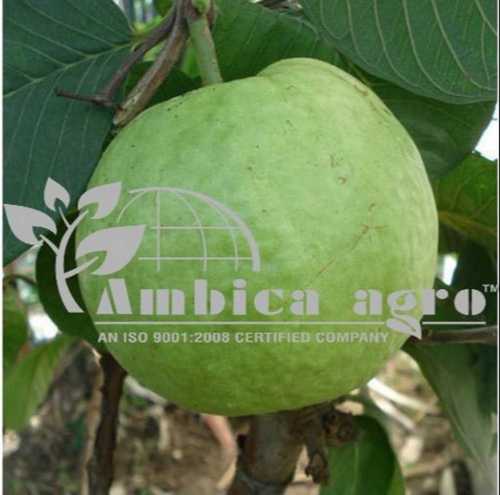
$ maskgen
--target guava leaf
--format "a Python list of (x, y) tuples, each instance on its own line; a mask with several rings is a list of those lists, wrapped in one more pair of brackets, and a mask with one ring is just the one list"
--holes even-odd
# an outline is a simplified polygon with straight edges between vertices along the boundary
[(396, 457), (384, 428), (374, 419), (367, 416), (355, 417), (355, 422), (359, 430), (358, 438), (353, 442), (340, 447), (330, 448), (328, 457), (330, 469), (330, 483), (320, 489), (320, 495), (366, 495), (368, 486), (370, 494), (405, 495), (404, 480)]
[(213, 34), (222, 75), (224, 80), (230, 80), (253, 76), (258, 72), (272, 63), (281, 59), (295, 57), (310, 57), (326, 61), (338, 66), (343, 66), (342, 58), (330, 42), (322, 38), (311, 24), (302, 18), (297, 18), (264, 8), (244, 0), (216, 0), (218, 14)]
[(86, 255), (101, 252), (105, 252), (105, 257), (100, 266), (92, 272), (95, 275), (108, 275), (117, 272), (127, 265), (132, 259), (138, 249), (143, 237), (145, 225), (132, 225), (134, 226), (113, 227), (100, 230), (91, 234), (82, 240), (76, 249), (76, 260)]
[[(471, 288), (483, 291), (487, 304), (482, 318), (489, 325), (496, 325), (498, 320), (497, 293), (489, 289), (485, 291), (485, 287), (494, 287), (497, 283), (496, 263), (486, 249), (471, 241), (467, 241), (462, 245), (458, 254), (457, 265), (453, 277), (452, 284), (454, 288), (459, 289)], [(473, 347), (476, 357), (476, 370), (478, 374), (478, 382), (477, 380), (479, 406), (487, 413), (495, 413), (497, 409), (497, 347), (477, 345)]]
[(417, 95), (393, 84), (369, 75), (352, 64), (339, 54), (336, 46), (326, 39), (303, 17), (283, 14), (243, 0), (217, 0), (218, 14), (214, 31), (214, 38), (222, 73), (225, 80), (232, 80), (254, 75), (268, 65), (283, 58), (298, 57), (312, 57), (328, 62), (350, 73), (372, 88), (391, 110), (416, 142), (430, 176), (438, 178), (455, 167), (474, 150), (483, 131), (490, 122), (495, 103), (477, 103), (466, 105), (456, 105)]
[[(101, 351), (105, 349), (103, 345), (98, 343), (98, 333), (89, 315), (85, 310), (85, 305), (81, 294), (78, 277), (71, 277), (68, 281), (68, 285), (73, 296), (80, 307), (84, 309), (84, 313), (69, 313), (65, 308), (58, 292), (56, 284), (55, 265), (55, 254), (45, 243), (38, 252), (35, 268), (40, 301), (45, 311), (61, 332), (69, 336), (78, 337), (85, 340), (94, 347)], [(75, 249), (73, 236), (69, 243), (65, 255), (65, 267), (75, 267)], [(62, 228), (57, 238), (51, 238), (58, 245), (62, 233)]]
[[(44, 208), (44, 188), (49, 176), (65, 187), (74, 201), (83, 192), (100, 155), (103, 142), (111, 126), (112, 112), (93, 105), (56, 96), (55, 90), (59, 89), (88, 95), (94, 94), (107, 83), (131, 48), (131, 32), (126, 18), (112, 0), (89, 0), (82, 2), (67, 0), (36, 1), (32, 0), (5, 0), (4, 6), (4, 201), (10, 204), (30, 207), (40, 210)], [(8, 263), (28, 248), (7, 228), (4, 235), (4, 262)]]
[(439, 213), (439, 219), (442, 224), (458, 232), (464, 237), (472, 240), (488, 249), (492, 252), (496, 252), (497, 238), (497, 191), (496, 187), (497, 175), (497, 167), (495, 163), (477, 154), (472, 154), (450, 173), (433, 183), (436, 201)]
[(302, 0), (302, 4), (306, 14), (325, 36), (335, 44), (336, 48), (366, 71), (421, 95), (451, 103), (467, 103), (496, 100), (496, 44), (496, 0), (453, 0), (438, 2), (434, 0), (423, 1), (389, 0)]
[(368, 82), (371, 87), (397, 117), (409, 133), (415, 142), (421, 154), (428, 173), (431, 178), (440, 178), (462, 162), (475, 148), (481, 136), (491, 120), (495, 106), (494, 102), (487, 102), (459, 105), (451, 104), (417, 95), (390, 83), (372, 78), (368, 78)]
[(154, 0), (154, 6), (156, 11), (159, 15), (164, 16), (172, 6), (172, 0)]
[(28, 339), (28, 323), (25, 310), (19, 298), (16, 290), (12, 286), (7, 286), (3, 292), (3, 365), (4, 379), (6, 379), (18, 359), (19, 355), (21, 349)]
[[(497, 279), (496, 260), (487, 249), (472, 241), (468, 240), (462, 244), (457, 252), (457, 265), (453, 275), (452, 285), (456, 290), (465, 289), (476, 289), (482, 291), (487, 301), (487, 305), (483, 318), (489, 324), (495, 324), (497, 321), (497, 296), (496, 291), (489, 290), (489, 287), (496, 287)], [(488, 289), (484, 290), (487, 285)]]
[(44, 200), (47, 207), (52, 211), (56, 211), (56, 201), (62, 202), (66, 208), (69, 206), (70, 201), (70, 197), (68, 191), (62, 186), (54, 180), (49, 177), (47, 180), (44, 191)]
[(115, 182), (113, 183), (107, 184), (100, 186), (94, 187), (86, 191), (80, 198), (78, 202), (78, 209), (81, 210), (85, 207), (92, 204), (96, 204), (97, 208), (92, 217), (92, 219), (101, 219), (107, 216), (116, 206), (119, 200), (121, 192), (121, 182)]
[(56, 225), (52, 218), (46, 214), (35, 209), (17, 205), (5, 204), (4, 207), (5, 214), (11, 231), (18, 241), (31, 246), (38, 244), (40, 240), (36, 235), (34, 229), (46, 229), (53, 233), (56, 233)]
[[(466, 452), (479, 467), (483, 477), (491, 482), (492, 468), (492, 447), (495, 441), (492, 417), (496, 401), (496, 349), (492, 347), (495, 357), (488, 346), (476, 344), (449, 344), (425, 345), (408, 341), (403, 348), (418, 362), (423, 374), (440, 400), (442, 408), (448, 418), (457, 439)], [(435, 316), (425, 316), (426, 321), (471, 321), (473, 317), (460, 315), (455, 309), (453, 301), (458, 289), (481, 289), (483, 281), (488, 283), (492, 277), (496, 280), (496, 274), (492, 270), (493, 265), (489, 256), (483, 248), (476, 246), (480, 251), (470, 251), (458, 266), (454, 276), (453, 285), (449, 286), (437, 281), (435, 288), (445, 288), (449, 294), (448, 299), (438, 301)], [(485, 312), (475, 318), (488, 321), (488, 311), (496, 306), (494, 301), (487, 301)], [(440, 333), (455, 328), (446, 326), (439, 329)], [(471, 263), (471, 256), (477, 256), (476, 262)]]
[(27, 423), (45, 397), (62, 357), (73, 340), (65, 336), (61, 336), (49, 342), (36, 347), (13, 368), (4, 383), (4, 428), (20, 431)]
[(484, 477), (491, 482), (494, 476), (492, 458), (496, 441), (494, 432), (492, 428), (493, 422), (491, 412), (481, 404), (481, 383), (484, 371), (479, 364), (482, 352), (480, 345), (430, 345), (406, 344), (405, 349), (418, 363), (423, 374), (434, 390), (440, 401), (442, 407), (449, 419), (456, 437), (466, 452), (478, 465)]

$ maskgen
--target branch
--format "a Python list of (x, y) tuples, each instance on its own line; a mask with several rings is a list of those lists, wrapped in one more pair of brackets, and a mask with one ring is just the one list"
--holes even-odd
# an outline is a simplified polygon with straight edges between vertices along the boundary
[(294, 433), (293, 428), (298, 412), (286, 412), (255, 416), (251, 417), (250, 431), (244, 441), (242, 452), (239, 457), (236, 474), (231, 486), (228, 491), (228, 495), (279, 495), (283, 494), (288, 484), (292, 481), (299, 456), (303, 445), (301, 439)]
[(422, 345), (449, 344), (468, 344), (473, 343), (497, 346), (497, 341), (498, 326), (487, 326), (483, 327), (467, 329), (447, 330), (440, 330), (434, 329), (430, 330), (426, 330), (422, 339), (419, 339), (412, 337), (408, 340), (413, 344)]
[(321, 404), (296, 410), (256, 416), (252, 416), (249, 434), (245, 439), (238, 462), (236, 475), (227, 495), (282, 495), (293, 478), (296, 468), (296, 464), (303, 447), (307, 449), (309, 460), (306, 472), (317, 483), (327, 482), (329, 472), (327, 456), (327, 446), (337, 446), (355, 440), (356, 433), (351, 416), (336, 410), (332, 402)]
[(80, 101), (89, 102), (107, 108), (117, 108), (114, 98), (119, 89), (127, 77), (130, 71), (136, 63), (140, 61), (148, 51), (159, 43), (171, 33), (174, 25), (176, 9), (173, 7), (165, 18), (125, 60), (121, 67), (117, 71), (106, 86), (98, 93), (94, 95), (82, 95), (69, 92), (62, 89), (56, 89), (55, 94), (59, 96)]
[(257, 4), (259, 5), (266, 8), (271, 9), (277, 9), (286, 8), (288, 5), (288, 0), (262, 0)]
[(116, 445), (119, 404), (122, 393), (124, 380), (127, 374), (111, 354), (105, 353), (101, 356), (100, 363), (103, 373), (103, 382), (101, 390), (102, 398), (100, 413), (100, 423), (97, 430), (93, 454), (87, 466), (88, 486), (88, 493), (95, 495), (108, 495), (112, 483), (114, 474), (113, 458)]
[(129, 94), (127, 98), (115, 115), (113, 123), (117, 126), (124, 126), (143, 110), (154, 95), (184, 51), (188, 35), (184, 19), (182, 14), (183, 4), (183, 0), (178, 0), (173, 14), (171, 31), (165, 44), (152, 65)]

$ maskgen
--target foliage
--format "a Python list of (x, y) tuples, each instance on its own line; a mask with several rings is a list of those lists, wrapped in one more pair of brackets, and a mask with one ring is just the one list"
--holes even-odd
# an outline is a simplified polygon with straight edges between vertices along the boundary
[(11, 286), (6, 286), (3, 292), (3, 369), (4, 377), (8, 376), (20, 357), (20, 352), (22, 348), (28, 340), (28, 323), (25, 309), (20, 301), (15, 288)]
[(25, 426), (45, 397), (61, 359), (72, 340), (70, 337), (61, 336), (51, 341), (39, 345), (18, 363), (11, 371), (5, 380), (3, 401), (4, 407), (4, 426), (9, 429), (20, 430)]
[(355, 424), (358, 429), (358, 438), (353, 442), (343, 446), (330, 448), (328, 457), (330, 468), (330, 483), (321, 489), (320, 495), (365, 495), (368, 486), (371, 493), (394, 495), (405, 495), (404, 482), (399, 464), (391, 446), (386, 432), (382, 426), (373, 418), (366, 416), (356, 417)]

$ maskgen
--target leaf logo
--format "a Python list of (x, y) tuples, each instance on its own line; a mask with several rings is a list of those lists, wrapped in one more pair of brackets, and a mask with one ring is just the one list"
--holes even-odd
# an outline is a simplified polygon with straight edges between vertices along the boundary
[[(59, 214), (65, 229), (58, 246), (46, 236), (47, 232), (57, 233), (56, 223), (48, 214), (32, 208), (8, 204), (4, 205), (6, 217), (12, 233), (22, 242), (34, 246), (46, 243), (55, 254), (55, 264), (56, 282), (59, 294), (68, 312), (79, 313), (83, 311), (72, 295), (67, 280), (94, 265), (100, 259), (96, 256), (71, 270), (66, 270), (64, 262), (66, 252), (70, 239), (83, 219), (88, 216), (92, 219), (102, 219), (109, 215), (117, 205), (121, 194), (121, 183), (117, 182), (88, 189), (78, 200), (78, 215), (69, 223), (66, 213), (71, 201), (70, 193), (54, 179), (48, 178), (44, 190), (44, 202), (48, 209)], [(114, 227), (100, 230), (91, 234), (82, 240), (76, 251), (76, 259), (92, 253), (105, 252), (105, 257), (100, 266), (95, 268), (92, 273), (96, 275), (109, 275), (125, 267), (132, 259), (137, 251), (144, 235), (145, 225), (132, 225), (134, 226)]]

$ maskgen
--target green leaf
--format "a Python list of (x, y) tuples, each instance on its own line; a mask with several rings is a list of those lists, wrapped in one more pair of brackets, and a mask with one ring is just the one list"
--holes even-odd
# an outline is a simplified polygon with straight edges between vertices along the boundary
[(482, 403), (483, 398), (481, 382), (484, 370), (480, 364), (481, 360), (482, 346), (476, 345), (431, 345), (407, 344), (404, 349), (418, 362), (422, 372), (439, 398), (443, 409), (447, 415), (457, 439), (470, 457), (477, 463), (486, 479), (492, 480), (492, 458), (495, 436), (492, 429), (493, 423), (491, 414), (487, 407)]
[(331, 43), (322, 38), (311, 24), (300, 18), (273, 11), (251, 3), (246, 0), (216, 0), (218, 13), (214, 31), (214, 40), (222, 75), (224, 80), (231, 80), (252, 76), (272, 63), (281, 59), (295, 57), (310, 57), (326, 61), (338, 66), (343, 66), (342, 59)]
[[(497, 284), (497, 278), (496, 263), (485, 249), (471, 241), (467, 241), (461, 246), (452, 282), (453, 287), (457, 289), (475, 289), (484, 291), (484, 286)], [(471, 351), (475, 356), (475, 367), (478, 378), (477, 382), (479, 407), (486, 413), (493, 413), (497, 411), (497, 347), (477, 345), (471, 347)], [(481, 317), (490, 325), (496, 325), (498, 320), (497, 294), (491, 291), (484, 292), (487, 306)]]
[(371, 87), (397, 117), (412, 137), (420, 151), (428, 173), (431, 178), (438, 178), (449, 172), (473, 152), (481, 136), (491, 120), (496, 103), (478, 103), (462, 105), (456, 105), (417, 95), (387, 82), (370, 78)]
[[(33, 0), (5, 0), (4, 8), (4, 199), (6, 203), (46, 210), (43, 203), (43, 189), (49, 176), (68, 189), (73, 204), (84, 189), (100, 155), (103, 142), (110, 128), (112, 112), (93, 105), (55, 96), (55, 90), (59, 89), (82, 94), (94, 94), (106, 84), (130, 50), (131, 34), (126, 18), (112, 0), (90, 0), (83, 2), (72, 0), (54, 0), (41, 2)], [(4, 263), (10, 262), (29, 247), (15, 238), (9, 229), (5, 229)]]
[(71, 338), (61, 336), (34, 349), (15, 366), (5, 381), (4, 386), (4, 425), (6, 429), (18, 430), (22, 429), (44, 399), (54, 376), (57, 366), (72, 340)]
[(482, 317), (490, 324), (495, 324), (497, 321), (497, 294), (491, 291), (484, 292), (484, 285), (490, 286), (497, 284), (497, 276), (496, 263), (490, 254), (486, 249), (472, 241), (464, 241), (458, 252), (457, 266), (453, 275), (452, 285), (456, 290), (465, 289), (476, 289), (483, 292), (487, 302), (486, 308)]
[(162, 16), (164, 16), (172, 6), (172, 0), (154, 0), (154, 5), (156, 12)]
[(480, 101), (494, 101), (496, 97), (496, 0), (452, 0), (446, 1), (428, 0), (420, 1), (398, 0), (302, 0), (302, 4), (307, 15), (320, 30), (334, 43), (338, 50), (366, 71), (421, 95), (452, 103), (468, 103)]
[[(82, 338), (100, 351), (106, 350), (103, 344), (98, 343), (98, 333), (90, 317), (86, 311), (82, 313), (69, 313), (64, 307), (56, 285), (55, 262), (55, 254), (44, 242), (37, 256), (36, 265), (36, 277), (38, 284), (40, 301), (46, 312), (61, 332), (69, 336)], [(82, 297), (77, 275), (68, 279), (68, 287), (77, 302), (85, 311), (85, 304)], [(73, 236), (70, 241), (65, 256), (65, 267), (75, 267), (75, 241)], [(64, 230), (60, 224), (57, 235), (49, 238), (58, 245)]]
[(366, 495), (368, 486), (370, 494), (405, 495), (404, 482), (398, 462), (384, 428), (373, 418), (362, 416), (354, 419), (359, 430), (359, 435), (357, 440), (344, 446), (329, 449), (330, 483), (321, 489), (320, 495)]
[(19, 356), (19, 352), (28, 339), (28, 323), (25, 309), (19, 299), (16, 289), (8, 285), (3, 292), (3, 368), (4, 378), (7, 377), (14, 366)]
[(497, 194), (496, 190), (497, 170), (495, 163), (477, 154), (472, 154), (450, 173), (433, 184), (440, 222), (444, 225), (458, 232), (465, 237), (472, 240), (488, 249), (492, 252), (496, 252), (497, 238)]
[(490, 122), (495, 103), (478, 103), (467, 105), (457, 105), (419, 96), (395, 85), (368, 75), (340, 56), (334, 45), (323, 37), (303, 18), (269, 10), (242, 0), (236, 1), (218, 0), (219, 14), (217, 18), (214, 35), (221, 71), (226, 81), (254, 75), (266, 66), (282, 58), (297, 57), (308, 57), (317, 58), (333, 64), (350, 73), (372, 88), (393, 112), (414, 139), (421, 153), (429, 175), (433, 177), (439, 177), (453, 168), (474, 150), (483, 131)]

